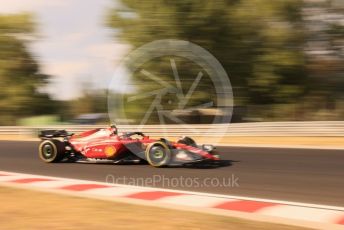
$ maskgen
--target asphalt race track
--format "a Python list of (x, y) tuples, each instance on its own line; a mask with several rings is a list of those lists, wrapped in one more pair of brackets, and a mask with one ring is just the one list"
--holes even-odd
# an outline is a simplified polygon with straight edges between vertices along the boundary
[[(218, 148), (224, 163), (219, 167), (209, 167), (205, 165), (194, 167), (155, 168), (145, 164), (135, 165), (86, 164), (74, 163), (60, 163), (50, 164), (44, 163), (38, 158), (37, 149), (39, 142), (0, 141), (0, 170), (7, 171), (54, 176), (101, 181), (105, 182), (107, 177), (109, 181), (117, 180), (130, 183), (136, 178), (138, 182), (151, 178), (147, 183), (153, 183), (157, 187), (232, 195), (245, 196), (299, 202), (339, 206), (344, 206), (344, 151), (338, 150), (285, 149), (267, 148), (225, 147)], [(209, 186), (212, 178), (217, 178), (213, 183), (225, 181), (227, 186)], [(232, 183), (233, 187), (228, 187), (228, 177), (237, 181)], [(178, 181), (181, 176), (186, 184), (181, 185)], [(173, 183), (166, 178), (175, 178)], [(191, 179), (198, 183), (190, 183)], [(204, 184), (207, 180), (206, 187)]]

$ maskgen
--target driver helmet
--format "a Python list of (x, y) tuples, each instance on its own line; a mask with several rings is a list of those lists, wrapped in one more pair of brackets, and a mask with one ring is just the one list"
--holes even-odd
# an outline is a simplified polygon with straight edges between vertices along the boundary
[(117, 135), (118, 134), (118, 130), (115, 124), (111, 124), (110, 129), (113, 134)]

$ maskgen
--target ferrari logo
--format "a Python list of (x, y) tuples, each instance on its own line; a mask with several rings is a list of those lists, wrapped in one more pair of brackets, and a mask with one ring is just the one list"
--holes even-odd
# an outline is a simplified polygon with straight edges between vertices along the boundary
[(116, 148), (113, 146), (106, 146), (104, 150), (105, 153), (107, 157), (112, 157), (116, 152)]

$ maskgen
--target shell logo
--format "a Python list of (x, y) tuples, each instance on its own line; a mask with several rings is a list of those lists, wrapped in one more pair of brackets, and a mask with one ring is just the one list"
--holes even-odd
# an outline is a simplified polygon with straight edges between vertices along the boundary
[(105, 153), (107, 157), (112, 157), (116, 152), (117, 151), (115, 147), (111, 145), (107, 146), (106, 146), (104, 150), (104, 154)]

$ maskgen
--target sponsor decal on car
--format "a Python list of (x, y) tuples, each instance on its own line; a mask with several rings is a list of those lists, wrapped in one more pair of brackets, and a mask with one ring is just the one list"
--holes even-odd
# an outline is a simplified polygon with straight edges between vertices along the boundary
[(112, 157), (116, 152), (117, 151), (115, 147), (111, 145), (107, 146), (104, 148), (104, 151), (107, 157)]

